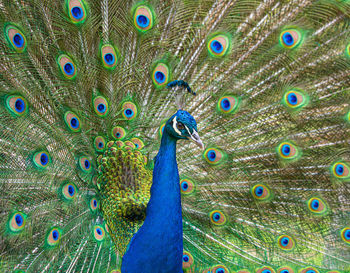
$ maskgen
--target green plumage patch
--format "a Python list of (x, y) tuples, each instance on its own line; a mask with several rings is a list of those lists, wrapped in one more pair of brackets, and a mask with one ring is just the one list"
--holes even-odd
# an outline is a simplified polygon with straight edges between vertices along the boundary
[[(146, 207), (150, 197), (150, 189), (152, 182), (152, 172), (146, 168), (143, 154), (131, 141), (127, 141), (134, 146), (124, 144), (120, 145), (120, 139), (112, 144), (103, 156), (99, 157), (98, 164), (98, 168), (101, 174), (101, 183), (100, 190), (103, 196), (102, 203), (102, 209), (104, 216), (108, 216), (108, 225), (111, 231), (110, 235), (120, 251), (125, 251), (130, 239), (130, 232), (139, 228), (144, 219)], [(117, 230), (125, 233), (126, 237), (117, 236)], [(124, 183), (129, 183), (129, 187), (124, 187)], [(127, 174), (133, 173), (132, 178)], [(122, 219), (128, 219), (127, 223)]]

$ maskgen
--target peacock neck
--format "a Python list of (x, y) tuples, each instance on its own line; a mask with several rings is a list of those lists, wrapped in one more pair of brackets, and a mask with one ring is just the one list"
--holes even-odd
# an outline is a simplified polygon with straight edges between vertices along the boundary
[(151, 189), (151, 197), (146, 209), (146, 218), (142, 226), (130, 242), (130, 246), (123, 258), (122, 273), (140, 272), (147, 273), (157, 272), (182, 273), (183, 235), (182, 228), (181, 195), (180, 190), (178, 169), (176, 159), (176, 139), (171, 137), (164, 132), (159, 151), (155, 159), (155, 164), (153, 172), (153, 181)]
[(176, 158), (176, 139), (170, 136), (165, 131), (162, 137), (160, 149), (155, 159), (155, 164), (153, 172), (153, 181), (151, 189), (151, 197), (148, 204), (146, 217), (162, 216), (164, 212), (171, 210), (181, 216), (181, 199), (178, 170)]

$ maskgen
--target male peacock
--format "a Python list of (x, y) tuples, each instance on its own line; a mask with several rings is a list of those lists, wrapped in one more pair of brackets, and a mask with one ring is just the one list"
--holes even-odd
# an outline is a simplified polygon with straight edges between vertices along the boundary
[[(0, 272), (123, 272), (252, 273), (321, 273), (350, 272), (350, 128), (349, 92), (350, 88), (350, 2), (345, 0), (264, 0), (167, 0), (163, 1), (81, 0), (0, 0), (0, 23), (3, 31), (0, 37), (0, 186)], [(187, 138), (204, 148), (203, 152)], [(175, 154), (176, 140), (180, 144)]]

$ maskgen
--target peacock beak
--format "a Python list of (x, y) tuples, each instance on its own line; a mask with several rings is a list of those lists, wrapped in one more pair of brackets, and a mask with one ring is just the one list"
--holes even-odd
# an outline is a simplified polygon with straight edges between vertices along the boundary
[(189, 136), (191, 137), (187, 137), (187, 138), (201, 148), (201, 150), (204, 150), (204, 146), (196, 130), (193, 130), (193, 133)]

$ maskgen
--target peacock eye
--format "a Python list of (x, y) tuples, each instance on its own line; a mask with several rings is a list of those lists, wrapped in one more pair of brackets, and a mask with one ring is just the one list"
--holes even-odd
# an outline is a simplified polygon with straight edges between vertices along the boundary
[(177, 124), (177, 129), (181, 130), (185, 129), (185, 127), (183, 123), (179, 122)]

